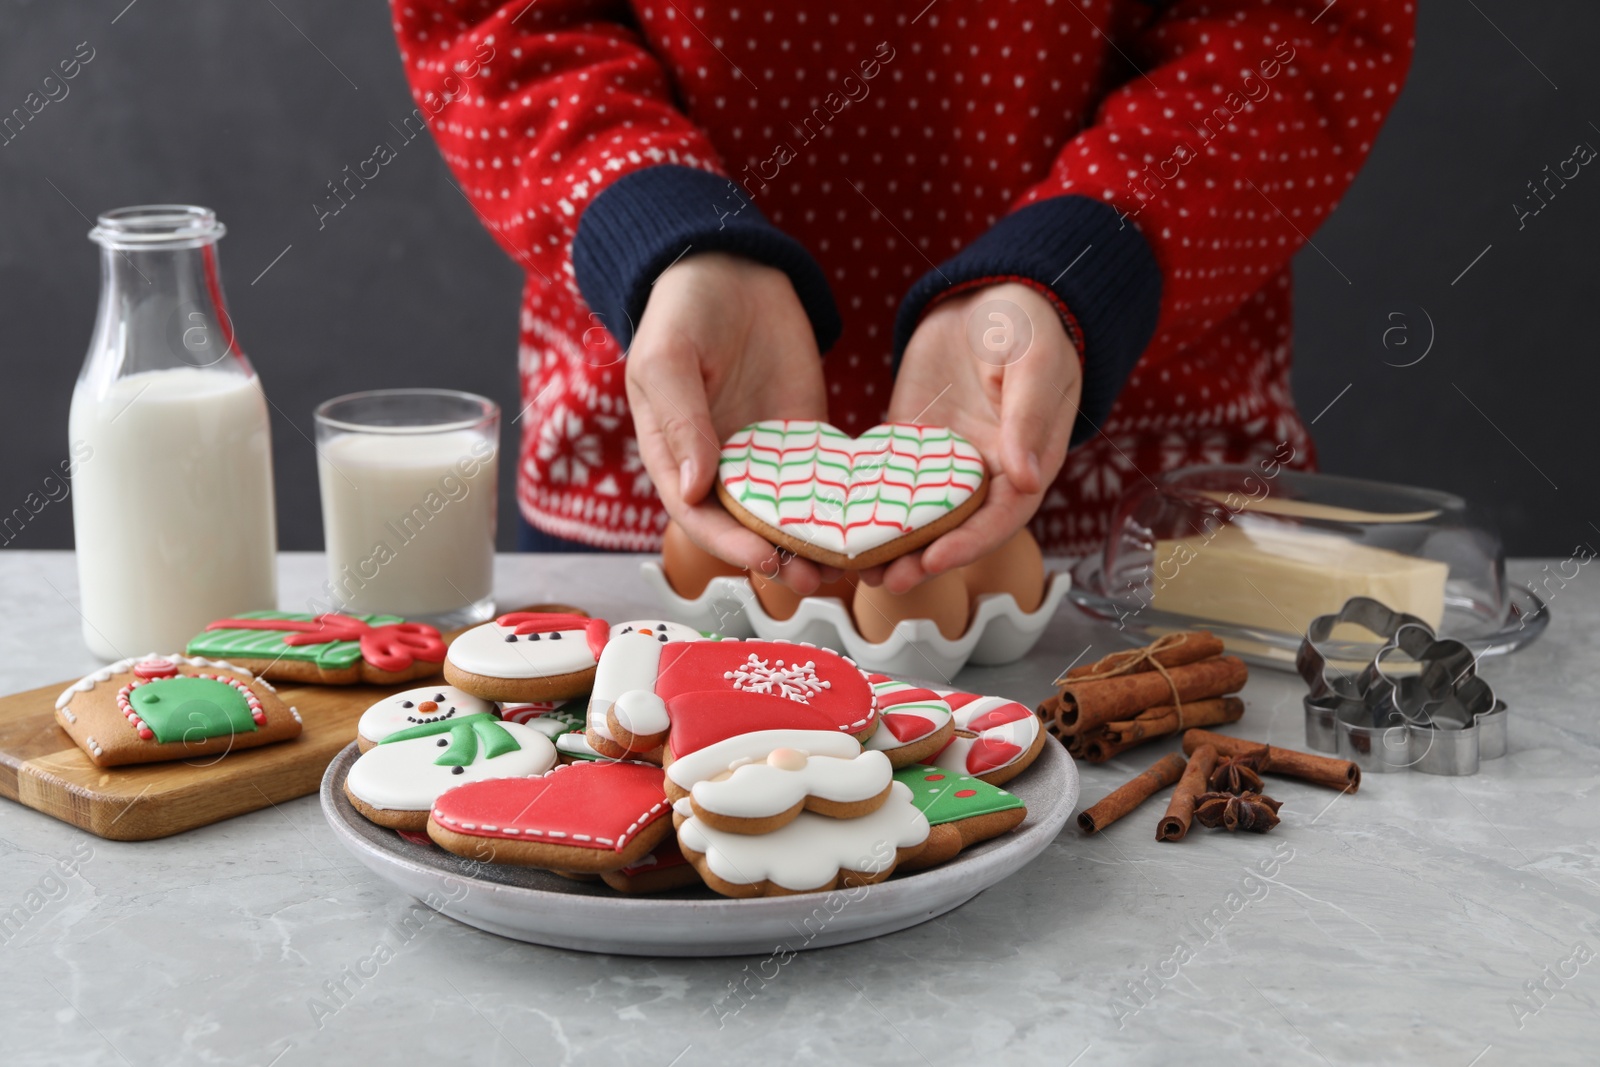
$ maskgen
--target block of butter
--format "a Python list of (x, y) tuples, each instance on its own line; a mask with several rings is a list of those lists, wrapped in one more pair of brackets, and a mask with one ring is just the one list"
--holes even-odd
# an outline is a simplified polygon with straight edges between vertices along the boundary
[[(1416, 615), (1437, 629), (1442, 621), (1448, 564), (1414, 557), (1286, 522), (1242, 516), (1208, 536), (1156, 541), (1150, 589), (1152, 605), (1158, 610), (1261, 629), (1303, 634), (1315, 616), (1337, 612), (1351, 596), (1369, 596), (1398, 611)], [(1336, 640), (1372, 640), (1361, 628), (1341, 625), (1332, 637)]]

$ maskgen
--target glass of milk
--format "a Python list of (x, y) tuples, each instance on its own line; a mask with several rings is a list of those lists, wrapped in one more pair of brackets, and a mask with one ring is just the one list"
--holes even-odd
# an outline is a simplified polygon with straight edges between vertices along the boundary
[(361, 614), (392, 614), (449, 628), (480, 622), (494, 615), (492, 584), (496, 522), (499, 409), (492, 401), (469, 393), (435, 389), (391, 389), (350, 394), (325, 401), (315, 411), (320, 487), (329, 578), (323, 589), (332, 610)]
[(89, 236), (101, 246), (101, 290), (95, 330), (71, 402), (68, 441), (83, 635), (90, 650), (105, 660), (179, 651), (211, 621), (240, 612), (276, 608), (276, 533), (268, 408), (259, 380), (237, 341), (223, 295), (216, 246), (226, 230), (209, 208), (179, 205), (150, 205), (117, 209), (101, 215)]

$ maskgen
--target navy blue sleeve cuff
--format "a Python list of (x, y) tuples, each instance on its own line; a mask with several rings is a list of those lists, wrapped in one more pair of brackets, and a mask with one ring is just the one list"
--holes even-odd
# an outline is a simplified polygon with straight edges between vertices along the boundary
[(986, 278), (1019, 277), (1030, 279), (1054, 293), (1068, 309), (1083, 333), (1084, 384), (1080, 406), (1082, 417), (1075, 424), (1070, 442), (1075, 445), (1089, 438), (1104, 421), (1127, 378), (1153, 334), (1159, 311), (1161, 278), (1154, 255), (1142, 236), (1112, 205), (1087, 197), (1072, 195), (1042, 200), (1011, 213), (937, 269), (921, 277), (901, 304), (895, 324), (894, 349), (895, 367), (929, 303), (954, 286)]
[(577, 283), (587, 303), (624, 348), (630, 344), (654, 282), (663, 270), (685, 255), (716, 251), (737, 254), (786, 272), (811, 322), (820, 351), (826, 351), (838, 338), (843, 326), (823, 271), (803, 246), (770, 223), (734, 181), (705, 171), (677, 165), (658, 165), (628, 174), (606, 189), (583, 211), (572, 250)]

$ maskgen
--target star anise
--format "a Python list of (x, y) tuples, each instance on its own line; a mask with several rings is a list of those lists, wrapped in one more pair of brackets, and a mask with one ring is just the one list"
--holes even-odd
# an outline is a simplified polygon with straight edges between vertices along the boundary
[(1263, 781), (1260, 775), (1261, 758), (1257, 754), (1239, 757), (1225, 756), (1217, 761), (1208, 781), (1209, 790), (1232, 794), (1259, 793), (1263, 787)]
[(1277, 813), (1282, 803), (1259, 793), (1249, 792), (1238, 795), (1225, 792), (1207, 792), (1196, 799), (1194, 817), (1201, 825), (1211, 828), (1223, 828), (1231, 832), (1244, 831), (1264, 833), (1280, 822)]

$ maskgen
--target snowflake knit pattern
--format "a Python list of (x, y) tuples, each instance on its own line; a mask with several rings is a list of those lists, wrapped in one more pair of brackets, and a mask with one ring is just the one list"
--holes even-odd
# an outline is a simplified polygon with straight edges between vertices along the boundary
[[(770, 254), (786, 264), (824, 342), (830, 422), (852, 435), (884, 420), (898, 342), (939, 287), (1013, 276), (1053, 292), (1082, 330), (1086, 365), (1083, 431), (1032, 525), (1047, 552), (1084, 553), (1104, 535), (1111, 506), (1125, 488), (1163, 471), (1195, 463), (1248, 462), (1292, 451), (1291, 467), (1314, 464), (1311, 441), (1289, 393), (1291, 260), (1353, 180), (1403, 83), (1413, 47), (1414, 4), (1401, 0), (1024, 0), (914, 4), (861, 0), (849, 5), (570, 0), (391, 0), (406, 75), (441, 153), (488, 230), (526, 271), (519, 350), (524, 415), (517, 498), (524, 517), (546, 532), (614, 549), (656, 550), (665, 518), (638, 453), (623, 387), (622, 315), (584, 299), (606, 281), (586, 277), (573, 252), (580, 222), (626, 178), (644, 195), (671, 187), (680, 201), (661, 214), (703, 219), (707, 237), (767, 226), (797, 248)], [(1160, 286), (1122, 283), (1102, 233), (1121, 231), (1148, 250)], [(1036, 208), (1022, 232), (1049, 245), (1048, 254), (1005, 260), (1016, 234), (1005, 222)], [(684, 197), (685, 183), (651, 179), (675, 169), (703, 179), (714, 195)], [(953, 269), (986, 234), (1002, 238), (975, 269)], [(635, 257), (659, 270), (672, 255), (650, 247)], [(809, 251), (818, 281), (809, 287), (794, 259)], [(1116, 333), (1120, 322), (1149, 318), (1133, 341)], [(641, 307), (634, 291), (615, 306)]]

